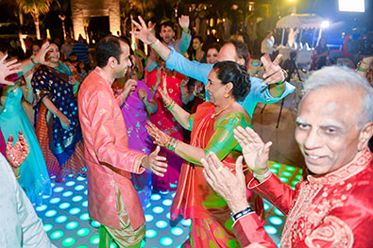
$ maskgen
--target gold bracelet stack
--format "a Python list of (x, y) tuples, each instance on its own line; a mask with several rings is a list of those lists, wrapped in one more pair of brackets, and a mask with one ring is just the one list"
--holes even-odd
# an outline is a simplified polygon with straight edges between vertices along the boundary
[(168, 142), (166, 147), (167, 149), (173, 151), (174, 153), (177, 145), (178, 140), (175, 138), (170, 138)]
[(170, 103), (165, 105), (165, 106), (170, 112), (172, 110), (176, 103), (173, 99)]

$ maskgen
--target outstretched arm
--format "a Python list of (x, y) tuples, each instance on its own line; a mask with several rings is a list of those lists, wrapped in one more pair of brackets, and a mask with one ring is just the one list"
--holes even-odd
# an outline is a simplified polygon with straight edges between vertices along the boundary
[(281, 96), (284, 93), (285, 89), (285, 81), (286, 79), (284, 74), (283, 71), (279, 65), (282, 55), (280, 54), (276, 57), (274, 61), (272, 62), (268, 54), (266, 54), (261, 57), (261, 61), (265, 69), (265, 74), (264, 72), (263, 76), (265, 80), (264, 83), (269, 85), (270, 86), (269, 91), (272, 97), (276, 98)]
[(225, 118), (221, 120), (216, 129), (215, 132), (206, 146), (207, 147), (201, 148), (192, 146), (169, 136), (160, 130), (151, 123), (149, 123), (148, 132), (155, 139), (155, 143), (173, 151), (178, 155), (188, 161), (201, 166), (201, 159), (206, 159), (207, 154), (212, 151), (216, 153), (219, 159), (222, 160), (234, 149), (237, 147), (238, 143), (231, 134), (232, 130), (239, 125), (243, 125), (247, 126), (246, 120), (233, 116), (236, 114), (228, 114)]
[(133, 22), (139, 30), (135, 31), (130, 32), (136, 35), (134, 36), (139, 39), (145, 43), (149, 45), (166, 61), (166, 65), (168, 69), (175, 70), (182, 74), (198, 80), (202, 82), (206, 85), (208, 82), (208, 76), (214, 65), (209, 64), (199, 63), (195, 61), (191, 61), (186, 58), (182, 55), (178, 53), (173, 49), (171, 53), (171, 48), (169, 48), (157, 39), (156, 39), (155, 35), (151, 32), (152, 28), (148, 28), (142, 18), (139, 15), (140, 24), (134, 21)]
[(162, 86), (159, 90), (160, 93), (167, 109), (171, 112), (176, 119), (185, 129), (190, 130), (191, 130), (190, 124), (189, 119), (190, 121), (190, 114), (186, 111), (173, 100), (172, 99), (168, 94), (167, 89), (167, 78), (164, 74), (162, 81), (163, 79), (163, 82)]
[(165, 61), (167, 60), (170, 53), (170, 49), (156, 38), (152, 31), (153, 27), (154, 29), (154, 24), (153, 26), (149, 28), (144, 21), (140, 15), (138, 18), (140, 22), (140, 24), (133, 20), (132, 19), (133, 24), (139, 29), (136, 31), (131, 31), (131, 33), (135, 35), (135, 38), (139, 39), (146, 44), (150, 45)]
[(181, 15), (181, 17), (179, 17), (179, 24), (182, 29), (182, 34), (181, 38), (177, 41), (177, 46), (179, 46), (180, 53), (183, 55), (188, 49), (192, 38), (190, 34), (189, 33), (189, 27), (190, 19), (188, 15)]
[(50, 44), (47, 40), (46, 42), (44, 42), (41, 48), (38, 53), (34, 56), (30, 56), (32, 57), (21, 62), (20, 71), (18, 74), (19, 77), (31, 69), (35, 64), (44, 63), (45, 59), (45, 56), (49, 49)]

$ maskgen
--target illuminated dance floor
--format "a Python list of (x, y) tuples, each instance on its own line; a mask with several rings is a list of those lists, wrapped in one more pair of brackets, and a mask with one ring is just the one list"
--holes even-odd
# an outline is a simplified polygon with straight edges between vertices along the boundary
[[(36, 211), (38, 215), (44, 223), (44, 228), (54, 245), (58, 247), (76, 247), (81, 248), (98, 247), (99, 240), (98, 229), (100, 223), (91, 220), (88, 215), (87, 186), (86, 178), (82, 177), (74, 178), (68, 177), (65, 183), (59, 183), (52, 180), (53, 192), (52, 196), (44, 199), (44, 205), (37, 207)], [(175, 221), (171, 221), (169, 211), (175, 192), (153, 192), (150, 202), (145, 212), (146, 226), (146, 237), (142, 247), (180, 247), (183, 242), (187, 239), (189, 231), (190, 220), (184, 220), (180, 218)], [(265, 201), (264, 205), (266, 222), (265, 229), (275, 242), (279, 244), (280, 236), (285, 220), (284, 215), (270, 203)], [(269, 165), (272, 172), (280, 177), (280, 180), (288, 184), (293, 188), (300, 179), (301, 170), (295, 167), (270, 162)], [(110, 247), (117, 247), (114, 243)]]

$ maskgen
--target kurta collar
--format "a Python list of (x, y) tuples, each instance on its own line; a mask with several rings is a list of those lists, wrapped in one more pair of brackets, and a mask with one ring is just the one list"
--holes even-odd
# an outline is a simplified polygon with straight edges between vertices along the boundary
[(100, 68), (101, 67), (96, 66), (95, 70), (105, 81), (106, 82), (107, 82), (109, 88), (110, 86), (110, 89), (113, 83), (112, 79), (111, 78), (105, 71)]
[(337, 170), (322, 177), (315, 177), (311, 175), (307, 176), (308, 181), (312, 184), (316, 183), (317, 184), (333, 184), (341, 182), (346, 180), (354, 176), (360, 172), (367, 167), (370, 163), (372, 159), (372, 154), (367, 146), (366, 149), (358, 153), (352, 161), (346, 165)]

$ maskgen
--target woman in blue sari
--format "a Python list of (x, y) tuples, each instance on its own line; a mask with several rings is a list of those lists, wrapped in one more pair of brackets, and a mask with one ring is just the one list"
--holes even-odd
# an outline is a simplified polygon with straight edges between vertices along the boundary
[(73, 176), (77, 176), (81, 174), (85, 174), (85, 165), (82, 136), (78, 118), (78, 113), (77, 100), (74, 94), (77, 92), (79, 84), (76, 69), (72, 72), (71, 68), (63, 64), (59, 61), (60, 55), (57, 44), (51, 43), (49, 51), (46, 56), (46, 63), (39, 66), (32, 79), (32, 84), (34, 92), (34, 103), (37, 118), (36, 125), (36, 133), (44, 155), (49, 173), (56, 176), (56, 181), (63, 181), (68, 174), (73, 174)]

